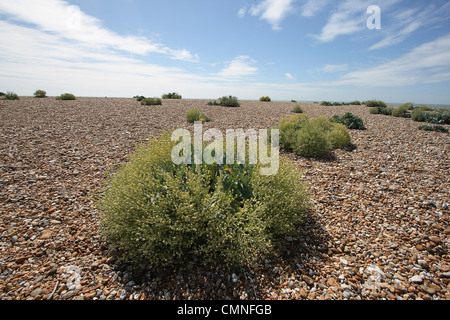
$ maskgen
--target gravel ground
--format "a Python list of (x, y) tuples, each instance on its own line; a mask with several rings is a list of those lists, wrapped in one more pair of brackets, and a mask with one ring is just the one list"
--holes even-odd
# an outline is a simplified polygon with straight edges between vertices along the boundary
[(325, 299), (450, 299), (449, 216), (449, 168), (450, 134), (418, 131), (419, 124), (410, 120), (369, 114), (368, 108), (360, 106), (325, 107), (314, 104), (300, 104), (309, 116), (344, 114), (349, 111), (363, 118), (368, 131), (351, 131), (356, 150), (351, 152), (338, 150), (334, 161), (314, 161), (289, 155), (305, 173), (315, 205), (306, 222), (295, 237), (287, 238), (284, 245), (276, 249), (273, 257), (245, 270), (216, 269), (206, 270), (197, 266), (195, 261), (177, 271), (143, 268), (138, 272), (116, 265), (110, 250), (99, 233), (99, 213), (95, 208), (93, 199), (102, 189), (106, 172), (124, 161), (138, 143), (162, 130), (182, 127), (190, 128), (185, 119), (185, 111), (196, 106), (214, 121), (204, 126), (223, 129), (268, 128), (291, 114), (294, 103), (242, 101), (242, 108), (225, 108), (205, 105), (209, 100), (164, 100), (163, 106), (143, 107), (135, 99), (81, 98), (76, 101), (57, 101), (53, 98), (41, 99), (25, 97), (18, 101), (0, 101), (0, 298), (4, 300), (43, 299), (65, 300), (74, 299), (302, 299), (318, 300)]

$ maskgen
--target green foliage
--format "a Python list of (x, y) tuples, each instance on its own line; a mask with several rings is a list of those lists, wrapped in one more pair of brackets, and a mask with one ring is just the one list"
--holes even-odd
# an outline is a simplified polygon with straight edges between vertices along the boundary
[(0, 93), (0, 97), (5, 96), (5, 93), (1, 92)]
[(230, 95), (231, 96), (225, 96), (219, 99), (219, 104), (220, 106), (229, 107), (240, 107), (240, 102), (239, 104), (238, 98)]
[(397, 117), (409, 118), (411, 117), (411, 113), (408, 111), (414, 109), (413, 105), (410, 103), (406, 103), (394, 109), (392, 113), (392, 116)]
[(385, 108), (379, 107), (374, 107), (370, 108), (370, 113), (373, 114), (391, 115), (394, 109), (395, 108), (389, 107)]
[(162, 100), (160, 98), (156, 98), (157, 97), (153, 98), (148, 98), (144, 99), (141, 101), (141, 105), (147, 105), (145, 106), (156, 105), (162, 105)]
[(139, 95), (132, 97), (137, 100), (139, 102), (143, 101), (143, 100), (147, 98), (144, 96), (137, 96)]
[(420, 126), (419, 129), (421, 130), (428, 131), (432, 131), (439, 132), (448, 133), (450, 132), (449, 129), (446, 128), (442, 126), (438, 125), (430, 126), (426, 125), (424, 126)]
[(367, 107), (371, 107), (371, 108), (375, 107), (382, 108), (387, 108), (387, 104), (385, 102), (377, 100), (368, 100), (370, 101), (366, 101), (365, 104)]
[(297, 115), (282, 120), (277, 128), (280, 130), (280, 145), (288, 151), (292, 151), (298, 155), (306, 157), (320, 158), (329, 154), (334, 149), (342, 148), (351, 144), (351, 138), (350, 134), (345, 126), (337, 123), (333, 123), (324, 117), (321, 117), (311, 120), (305, 115)]
[(212, 121), (211, 120), (210, 118), (203, 114), (202, 114), (198, 108), (195, 108), (191, 109), (186, 112), (186, 116), (189, 123), (193, 123), (197, 121), (208, 122)]
[(174, 165), (171, 161), (171, 153), (175, 143), (170, 140), (170, 135), (163, 135), (138, 148), (128, 163), (124, 164), (119, 171), (113, 174), (99, 203), (102, 214), (102, 231), (111, 245), (115, 247), (121, 260), (136, 265), (144, 263), (160, 266), (170, 266), (183, 264), (195, 257), (207, 265), (227, 264), (231, 266), (243, 266), (254, 262), (259, 258), (270, 252), (273, 244), (296, 231), (296, 226), (303, 221), (309, 202), (309, 196), (301, 175), (287, 159), (281, 158), (279, 173), (272, 176), (263, 176), (259, 174), (260, 165), (253, 166), (249, 165)]
[(46, 95), (47, 93), (45, 91), (41, 90), (37, 90), (34, 94), (35, 98), (44, 98), (48, 97)]
[(6, 95), (4, 96), (6, 100), (18, 100), (20, 99), (18, 95), (17, 94), (13, 92), (7, 91)]
[(165, 94), (162, 96), (162, 99), (182, 99), (182, 96), (175, 92), (171, 93)]
[(426, 122), (434, 124), (450, 124), (450, 110), (445, 110), (445, 109), (434, 111), (430, 111), (426, 108), (419, 107), (412, 112), (411, 116), (412, 120), (420, 122)]
[(351, 136), (345, 125), (338, 123), (333, 124), (333, 129), (329, 132), (329, 136), (332, 146), (333, 149), (341, 149), (346, 147), (350, 145), (351, 143)]
[(73, 94), (69, 93), (64, 93), (66, 94), (61, 94), (60, 96), (56, 97), (56, 100), (76, 100), (76, 98)]
[(267, 96), (265, 97), (261, 97), (260, 100), (262, 102), (271, 102), (271, 98)]
[(334, 104), (328, 101), (323, 101), (319, 104), (322, 106), (331, 106)]
[(359, 117), (349, 112), (340, 117), (337, 115), (330, 119), (331, 122), (339, 123), (344, 125), (349, 129), (362, 130), (366, 130), (363, 120)]
[(297, 114), (303, 113), (303, 110), (300, 105), (296, 105), (292, 111), (294, 113), (299, 113)]
[(297, 101), (292, 99), (291, 102), (293, 103), (297, 103)]
[(357, 101), (354, 101), (350, 102), (350, 105), (361, 105), (361, 102), (356, 100)]
[(421, 122), (426, 122), (427, 118), (427, 112), (422, 109), (418, 108), (414, 110), (411, 115), (411, 119), (414, 121)]

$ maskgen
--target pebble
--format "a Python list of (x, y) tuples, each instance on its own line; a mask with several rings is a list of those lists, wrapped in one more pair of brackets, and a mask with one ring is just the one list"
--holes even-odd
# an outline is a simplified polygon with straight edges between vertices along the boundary
[(412, 277), (409, 280), (410, 282), (415, 283), (421, 283), (423, 282), (423, 278), (420, 276), (416, 275)]

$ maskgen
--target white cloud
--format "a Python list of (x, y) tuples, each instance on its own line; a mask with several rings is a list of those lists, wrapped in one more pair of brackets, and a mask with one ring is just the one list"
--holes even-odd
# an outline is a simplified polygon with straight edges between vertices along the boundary
[(318, 12), (326, 7), (331, 1), (332, 0), (307, 0), (306, 3), (301, 6), (301, 15), (304, 17), (311, 17), (315, 16)]
[(191, 54), (186, 49), (178, 50), (172, 49), (160, 43), (154, 42), (145, 37), (129, 36), (122, 36), (105, 28), (99, 20), (81, 11), (77, 6), (69, 5), (66, 1), (58, 0), (16, 0), (14, 1), (0, 1), (0, 13), (5, 14), (11, 19), (33, 25), (37, 26), (41, 31), (53, 34), (57, 36), (62, 40), (76, 42), (79, 46), (94, 48), (101, 48), (120, 51), (131, 54), (145, 55), (151, 53), (157, 53), (166, 55), (173, 59), (192, 61), (198, 60), (198, 56)]
[(244, 7), (242, 8), (238, 11), (237, 15), (239, 18), (243, 18), (246, 14), (247, 13), (247, 9), (248, 8)]
[(294, 76), (290, 73), (286, 73), (285, 76), (287, 78), (291, 80), (295, 80)]
[(228, 66), (215, 75), (232, 80), (236, 80), (246, 76), (252, 75), (258, 72), (258, 68), (251, 65), (257, 62), (256, 61), (247, 56), (238, 56), (230, 62), (229, 61)]
[(368, 69), (351, 72), (344, 75), (337, 81), (332, 84), (339, 85), (349, 85), (373, 87), (400, 87), (419, 84), (445, 82), (450, 80), (450, 33), (433, 41), (425, 43), (417, 47), (406, 54), (390, 62)]
[(251, 15), (260, 17), (260, 19), (265, 20), (272, 25), (273, 30), (281, 30), (280, 24), (285, 18), (289, 12), (292, 8), (292, 4), (293, 0), (264, 0), (257, 5), (252, 5), (249, 11)]
[(348, 66), (347, 64), (337, 65), (333, 65), (327, 64), (326, 66), (318, 70), (318, 71), (328, 73), (333, 73), (340, 72), (348, 70)]

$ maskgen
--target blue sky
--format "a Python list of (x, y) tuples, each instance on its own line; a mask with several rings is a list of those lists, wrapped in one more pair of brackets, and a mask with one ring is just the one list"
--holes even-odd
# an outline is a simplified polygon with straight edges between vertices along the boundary
[[(224, 95), (234, 95), (242, 99), (256, 99), (267, 95), (277, 100), (319, 101), (323, 100), (340, 101), (379, 99), (394, 103), (408, 102), (438, 104), (450, 104), (450, 1), (435, 0), (429, 1), (389, 0), (382, 1), (348, 0), (164, 0), (153, 1), (145, 0), (0, 0), (0, 91), (14, 91), (21, 95), (31, 95), (37, 89), (45, 89), (50, 96), (68, 92), (81, 96), (131, 97), (135, 95), (158, 96), (164, 93), (175, 91), (187, 98), (214, 99)], [(372, 4), (380, 7), (381, 29), (369, 29), (366, 22), (373, 14), (367, 10)]]

